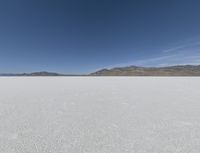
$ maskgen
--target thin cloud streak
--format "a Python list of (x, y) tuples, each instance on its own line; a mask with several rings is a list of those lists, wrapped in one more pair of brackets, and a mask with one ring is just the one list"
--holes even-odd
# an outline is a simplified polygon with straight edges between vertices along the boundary
[[(161, 55), (149, 58), (139, 59), (134, 61), (117, 64), (106, 66), (103, 68), (110, 68), (108, 69), (115, 67), (124, 67), (133, 65), (134, 66), (153, 67), (160, 67), (178, 65), (200, 65), (200, 51), (197, 50), (200, 50), (200, 41), (191, 42), (181, 46), (179, 46), (165, 50), (163, 50)], [(102, 67), (98, 69), (98, 70), (102, 69)]]
[(200, 42), (194, 42), (192, 43), (188, 43), (190, 44), (183, 45), (168, 49), (162, 51), (162, 53), (166, 53), (179, 51), (192, 47), (199, 46), (200, 44)]
[(143, 59), (134, 61), (135, 62), (124, 63), (113, 65), (111, 65), (104, 68), (124, 67), (133, 65), (136, 66), (153, 67), (162, 67), (166, 66), (183, 65), (200, 65), (200, 55), (190, 55), (192, 56), (187, 55), (187, 56), (180, 54), (172, 54), (174, 55), (160, 56), (152, 58)]
[(166, 56), (162, 56), (151, 58), (144, 59), (138, 60), (131, 62), (118, 64), (110, 65), (103, 68), (107, 68), (120, 67), (132, 66), (130, 65), (139, 66), (149, 66), (147, 65), (153, 62), (157, 62), (171, 58), (177, 56), (175, 55), (168, 55)]

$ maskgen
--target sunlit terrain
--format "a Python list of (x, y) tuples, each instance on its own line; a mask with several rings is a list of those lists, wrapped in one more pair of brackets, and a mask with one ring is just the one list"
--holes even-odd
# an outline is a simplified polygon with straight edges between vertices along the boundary
[(200, 152), (200, 78), (196, 77), (0, 77), (0, 153), (176, 153), (195, 153)]

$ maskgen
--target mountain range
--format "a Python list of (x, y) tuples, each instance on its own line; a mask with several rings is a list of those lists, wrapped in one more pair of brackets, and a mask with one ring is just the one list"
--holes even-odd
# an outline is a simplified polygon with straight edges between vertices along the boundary
[(64, 74), (62, 74), (51, 72), (41, 71), (43, 72), (39, 72), (27, 73), (6, 73), (0, 74), (0, 76), (64, 76)]
[(133, 66), (121, 67), (117, 67), (109, 69), (102, 69), (95, 72), (89, 73), (91, 74), (79, 75), (67, 74), (63, 74), (52, 72), (45, 72), (47, 71), (28, 73), (6, 73), (0, 74), (0, 76), (200, 76), (200, 65), (176, 65), (178, 66), (159, 67), (145, 67)]
[(159, 67), (143, 67), (133, 66), (123, 67), (119, 67), (108, 69), (102, 69), (93, 73), (92, 73), (89, 75), (96, 76), (200, 76), (200, 65), (177, 65), (177, 66)]

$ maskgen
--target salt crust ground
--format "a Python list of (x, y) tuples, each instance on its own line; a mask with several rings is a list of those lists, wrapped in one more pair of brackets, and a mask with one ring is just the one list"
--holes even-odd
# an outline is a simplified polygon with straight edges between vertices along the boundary
[(97, 77), (0, 77), (0, 153), (200, 153), (200, 78), (196, 77)]

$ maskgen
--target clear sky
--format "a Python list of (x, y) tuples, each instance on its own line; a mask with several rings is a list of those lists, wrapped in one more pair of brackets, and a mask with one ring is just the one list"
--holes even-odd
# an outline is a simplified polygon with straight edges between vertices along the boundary
[(52, 71), (64, 73), (88, 73), (100, 68), (131, 65), (146, 66), (163, 66), (179, 64), (200, 64), (200, 0), (0, 0), (0, 73), (17, 72), (48, 71)]

